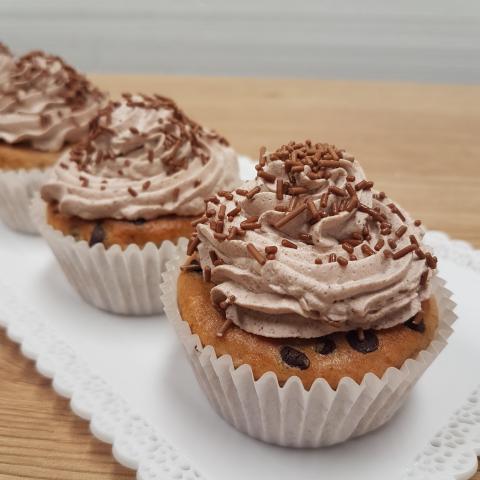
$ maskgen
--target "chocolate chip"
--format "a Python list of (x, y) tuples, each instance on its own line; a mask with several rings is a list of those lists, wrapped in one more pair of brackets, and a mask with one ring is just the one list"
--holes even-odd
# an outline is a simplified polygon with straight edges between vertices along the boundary
[(146, 221), (145, 219), (141, 218), (135, 220), (132, 222), (136, 225), (143, 225)]
[(354, 330), (347, 333), (346, 336), (347, 340), (352, 348), (357, 351), (364, 354), (372, 352), (378, 349), (378, 339), (374, 331), (370, 330), (364, 330), (364, 340), (359, 339), (357, 331)]
[(89, 245), (90, 247), (98, 243), (103, 243), (103, 242), (105, 238), (105, 232), (101, 223), (97, 223), (94, 228), (91, 234), (90, 240), (89, 241)]
[(307, 356), (302, 352), (290, 346), (283, 346), (280, 351), (281, 358), (288, 366), (296, 368), (303, 370), (307, 369), (310, 365), (310, 362)]
[(404, 325), (413, 330), (422, 333), (426, 332), (425, 331), (425, 324), (423, 320), (423, 319), (418, 323), (414, 322), (415, 317), (410, 318), (412, 319), (407, 320), (404, 324)]
[(336, 349), (336, 345), (334, 340), (331, 338), (327, 336), (323, 337), (321, 337), (316, 344), (314, 348), (314, 350), (318, 353), (323, 355), (327, 355), (331, 353)]

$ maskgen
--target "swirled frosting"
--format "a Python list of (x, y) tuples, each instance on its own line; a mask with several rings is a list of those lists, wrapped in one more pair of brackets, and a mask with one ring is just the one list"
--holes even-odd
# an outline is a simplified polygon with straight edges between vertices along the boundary
[(187, 117), (172, 100), (159, 96), (126, 96), (119, 102), (113, 102), (105, 108), (92, 124), (87, 140), (63, 156), (54, 170), (52, 178), (42, 187), (42, 196), (47, 201), (57, 201), (61, 212), (86, 219), (110, 218), (131, 220), (144, 219), (148, 220), (171, 214), (183, 216), (200, 215), (204, 207), (204, 198), (223, 188), (229, 188), (237, 178), (238, 165), (235, 152), (218, 134), (199, 125)]
[(2, 42), (0, 42), (0, 56), (7, 56), (11, 57), (12, 55), (10, 49)]
[(0, 95), (1, 93), (2, 86), (6, 83), (15, 64), (14, 59), (10, 51), (6, 45), (0, 42)]
[(0, 140), (10, 144), (25, 143), (36, 149), (44, 151), (56, 151), (62, 148), (65, 144), (79, 141), (88, 130), (88, 124), (105, 103), (105, 97), (100, 91), (91, 85), (89, 81), (64, 62), (61, 58), (38, 51), (33, 51), (14, 61), (12, 67), (8, 69), (6, 74), (1, 73), (0, 94)]
[(421, 310), (421, 302), (429, 296), (429, 280), (437, 261), (422, 243), (423, 231), (419, 221), (413, 221), (409, 215), (382, 192), (375, 192), (358, 162), (351, 156), (331, 145), (292, 142), (269, 154), (262, 154), (257, 169), (258, 177), (232, 192), (223, 192), (209, 202), (189, 246), (189, 255), (195, 251), (204, 273), (215, 285), (211, 291), (212, 301), (224, 309), (227, 319), (246, 331), (269, 337), (318, 337), (334, 332), (358, 329), (383, 329), (406, 321)]

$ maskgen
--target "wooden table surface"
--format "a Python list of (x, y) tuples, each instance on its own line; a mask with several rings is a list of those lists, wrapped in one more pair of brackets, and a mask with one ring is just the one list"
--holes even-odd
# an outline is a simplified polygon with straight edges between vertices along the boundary
[[(256, 157), (260, 145), (274, 148), (293, 139), (331, 142), (354, 153), (378, 188), (384, 190), (429, 227), (442, 230), (455, 238), (467, 240), (480, 249), (480, 86), (455, 86), (298, 80), (91, 75), (96, 82), (115, 96), (125, 91), (152, 93), (156, 92), (173, 97), (195, 119), (219, 131), (228, 138), (238, 151)], [(23, 358), (17, 347), (0, 331), (0, 480), (18, 478), (53, 479), (129, 479), (135, 476), (133, 472), (118, 465), (111, 456), (110, 448), (94, 439), (89, 433), (88, 425), (70, 412), (67, 401), (56, 396), (51, 389), (48, 382), (37, 374), (31, 362)], [(473, 478), (480, 480), (480, 473)]]

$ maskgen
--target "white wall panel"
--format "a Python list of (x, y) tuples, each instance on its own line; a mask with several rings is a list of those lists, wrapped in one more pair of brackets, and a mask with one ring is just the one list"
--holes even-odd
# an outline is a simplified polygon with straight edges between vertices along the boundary
[(60, 54), (85, 71), (110, 72), (148, 72), (237, 75), (271, 75), (352, 79), (374, 79), (469, 83), (480, 83), (480, 0), (405, 0), (396, 2), (383, 0), (349, 0), (339, 1), (301, 0), (296, 1), (254, 0), (135, 0), (0, 0), (0, 38), (18, 52), (38, 47)]

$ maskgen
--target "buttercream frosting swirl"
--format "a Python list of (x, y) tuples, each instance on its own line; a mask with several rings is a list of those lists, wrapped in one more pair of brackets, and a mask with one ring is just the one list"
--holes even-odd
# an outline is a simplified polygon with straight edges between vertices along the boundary
[(15, 62), (13, 57), (10, 51), (6, 45), (0, 42), (0, 91), (1, 93), (1, 86), (6, 83), (11, 71), (14, 67)]
[(44, 151), (56, 151), (62, 148), (64, 144), (78, 142), (88, 130), (88, 124), (105, 103), (105, 96), (87, 80), (59, 57), (45, 54), (39, 51), (33, 51), (15, 60), (6, 74), (2, 74), (2, 81), (0, 85), (0, 139), (9, 144), (26, 143), (36, 149)]
[(74, 148), (60, 159), (51, 178), (42, 189), (42, 196), (47, 201), (56, 201), (62, 213), (87, 219), (109, 218), (131, 220), (143, 219), (148, 220), (171, 214), (183, 216), (200, 215), (204, 207), (204, 198), (223, 188), (230, 188), (238, 176), (238, 166), (235, 152), (222, 137), (194, 122), (182, 112), (172, 100), (161, 96), (125, 95), (120, 102), (111, 102), (93, 122), (86, 142)]
[(10, 49), (2, 42), (0, 42), (0, 56), (6, 56), (11, 57), (12, 55)]
[(248, 182), (235, 191), (212, 199), (189, 245), (189, 254), (198, 248), (198, 261), (215, 285), (211, 291), (212, 301), (226, 310), (226, 318), (246, 331), (269, 337), (318, 337), (334, 332), (361, 329), (383, 329), (406, 321), (421, 310), (421, 302), (429, 297), (429, 280), (437, 261), (422, 243), (424, 233), (419, 221), (415, 221), (383, 193), (374, 191), (358, 162), (345, 152), (327, 144), (297, 144), (291, 143), (270, 154), (261, 155), (256, 179)]

